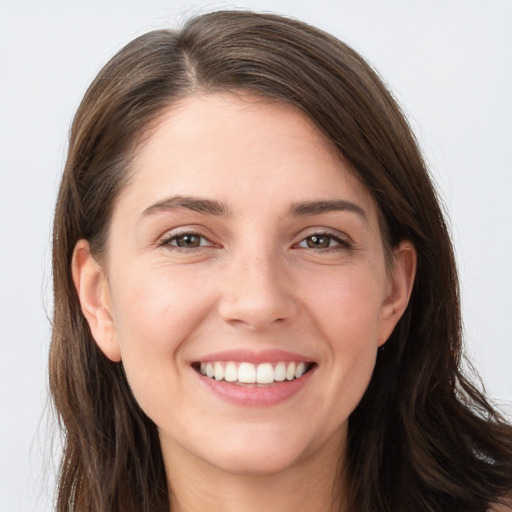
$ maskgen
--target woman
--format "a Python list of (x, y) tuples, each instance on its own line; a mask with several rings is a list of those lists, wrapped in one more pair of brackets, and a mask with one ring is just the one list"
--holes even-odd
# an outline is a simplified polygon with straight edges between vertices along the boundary
[(460, 372), (461, 340), (457, 277), (450, 240), (429, 176), (407, 123), (381, 81), (359, 55), (335, 38), (295, 20), (244, 12), (218, 12), (191, 19), (180, 32), (156, 31), (140, 37), (121, 50), (103, 69), (88, 90), (74, 120), (67, 162), (56, 207), (53, 260), (55, 306), (50, 368), (52, 394), (66, 434), (57, 510), (168, 511), (223, 510), (456, 511), (508, 510), (505, 497), (512, 488), (512, 429)]

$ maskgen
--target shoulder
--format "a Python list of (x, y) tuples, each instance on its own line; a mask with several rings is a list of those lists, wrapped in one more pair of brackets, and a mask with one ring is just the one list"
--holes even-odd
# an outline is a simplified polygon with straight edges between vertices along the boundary
[(488, 512), (512, 512), (512, 502), (509, 501), (508, 503), (504, 503), (492, 505)]
[(508, 494), (498, 503), (494, 504), (490, 507), (488, 512), (512, 512), (512, 492)]

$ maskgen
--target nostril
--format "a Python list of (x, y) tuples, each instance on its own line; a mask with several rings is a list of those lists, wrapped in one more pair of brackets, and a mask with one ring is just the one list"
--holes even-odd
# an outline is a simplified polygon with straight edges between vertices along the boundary
[(282, 325), (295, 316), (298, 310), (296, 301), (282, 281), (280, 277), (275, 275), (275, 269), (271, 270), (258, 272), (253, 268), (245, 268), (244, 272), (236, 274), (226, 281), (222, 297), (219, 303), (219, 313), (223, 320), (234, 326), (246, 326), (256, 330), (273, 325)]

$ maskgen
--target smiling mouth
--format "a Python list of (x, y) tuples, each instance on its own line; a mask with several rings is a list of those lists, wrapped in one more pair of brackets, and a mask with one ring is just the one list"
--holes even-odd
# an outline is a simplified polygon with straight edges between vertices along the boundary
[(247, 362), (219, 361), (213, 361), (209, 362), (198, 362), (191, 365), (197, 372), (206, 377), (218, 381), (223, 381), (242, 386), (271, 386), (276, 384), (299, 379), (314, 367), (316, 363), (294, 362), (281, 362), (273, 363), (267, 362), (256, 364)]

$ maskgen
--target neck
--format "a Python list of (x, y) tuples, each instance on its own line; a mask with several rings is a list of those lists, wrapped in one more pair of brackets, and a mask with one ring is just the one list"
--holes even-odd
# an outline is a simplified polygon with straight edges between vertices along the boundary
[(318, 453), (295, 464), (290, 468), (271, 474), (236, 474), (227, 472), (204, 461), (199, 461), (192, 455), (175, 445), (169, 450), (164, 449), (167, 475), (171, 491), (171, 512), (241, 512), (259, 512), (263, 509), (267, 512), (294, 512), (298, 510), (315, 510), (315, 512), (338, 512), (346, 510), (344, 505), (343, 478), (340, 469), (342, 462), (339, 455), (333, 458), (332, 453), (340, 454), (342, 443), (334, 441), (337, 450), (333, 452), (333, 443), (329, 443), (324, 453)]

